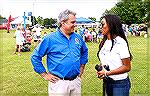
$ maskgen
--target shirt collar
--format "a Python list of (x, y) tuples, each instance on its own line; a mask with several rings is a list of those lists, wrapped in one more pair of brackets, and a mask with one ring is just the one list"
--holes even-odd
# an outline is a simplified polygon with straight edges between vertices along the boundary
[[(57, 31), (59, 35), (60, 34), (62, 36), (66, 37), (62, 31), (61, 32), (60, 28), (56, 28), (56, 33)], [(74, 33), (74, 32), (69, 36), (71, 37)]]

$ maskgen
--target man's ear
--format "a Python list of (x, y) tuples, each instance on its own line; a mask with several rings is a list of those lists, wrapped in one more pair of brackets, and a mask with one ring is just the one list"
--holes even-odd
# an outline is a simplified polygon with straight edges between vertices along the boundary
[(66, 24), (63, 20), (61, 23), (61, 25), (65, 25)]
[(64, 22), (62, 23), (65, 25), (68, 23)]

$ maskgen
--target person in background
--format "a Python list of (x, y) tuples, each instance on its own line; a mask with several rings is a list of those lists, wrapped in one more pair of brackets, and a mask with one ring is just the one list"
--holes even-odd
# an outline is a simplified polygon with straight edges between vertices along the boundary
[(14, 35), (14, 38), (16, 38), (16, 42), (14, 54), (16, 54), (17, 50), (18, 52), (18, 56), (21, 56), (21, 49), (25, 39), (24, 38), (23, 34), (21, 33), (23, 33), (20, 26), (18, 26), (16, 31)]
[[(128, 73), (131, 69), (131, 62), (132, 56), (129, 49), (128, 42), (124, 33), (121, 22), (118, 16), (110, 14), (106, 14), (108, 15), (103, 16), (101, 22), (101, 29), (103, 37), (103, 38), (100, 44), (100, 48), (98, 52), (98, 58), (99, 58), (101, 62), (100, 66), (104, 67), (103, 68), (102, 70), (97, 72), (98, 76), (102, 79), (104, 80), (104, 88), (105, 86), (107, 96), (129, 96), (130, 84)], [(106, 65), (107, 67), (107, 68), (105, 67)]]
[(97, 36), (96, 36), (98, 44), (99, 42), (100, 44), (102, 37), (103, 39), (103, 35), (102, 35), (100, 30), (99, 29)]
[(39, 25), (37, 25), (31, 30), (35, 32), (34, 36), (36, 36), (36, 40), (37, 40), (35, 44), (35, 47), (40, 43), (41, 39), (41, 32), (42, 30)]
[(44, 32), (44, 36), (48, 35), (47, 34), (47, 32)]
[(38, 39), (42, 38), (41, 37), (41, 33), (42, 29), (37, 25), (31, 30), (34, 31), (35, 31)]
[(85, 29), (84, 25), (82, 25), (79, 30), (79, 33), (82, 37), (85, 42)]
[(33, 37), (34, 44), (34, 48), (36, 48), (38, 44), (38, 38), (35, 30), (33, 30), (32, 39)]
[(91, 32), (92, 36), (92, 42), (97, 42), (97, 38), (96, 37), (97, 35), (95, 30), (94, 28)]
[(26, 43), (30, 45), (31, 45), (32, 39), (31, 35), (28, 34), (26, 39)]
[(81, 36), (83, 36), (85, 31), (84, 25), (82, 25), (79, 30)]
[(31, 30), (30, 32), (29, 27), (27, 27), (25, 31), (26, 31), (26, 35), (31, 35)]
[[(83, 73), (86, 62), (87, 64), (88, 58), (88, 50), (85, 43), (80, 35), (74, 32), (76, 17), (75, 18), (76, 13), (75, 13), (70, 10), (66, 9), (66, 10), (60, 13), (58, 17), (59, 26), (56, 30), (56, 32), (53, 32), (45, 36), (37, 47), (36, 47), (31, 56), (31, 61), (35, 71), (36, 72), (45, 80), (48, 81), (48, 92), (49, 96), (81, 96), (81, 77)], [(42, 57), (44, 56), (47, 55), (47, 65), (48, 73), (46, 70), (42, 62)]]
[(47, 32), (44, 32), (42, 39), (47, 35)]

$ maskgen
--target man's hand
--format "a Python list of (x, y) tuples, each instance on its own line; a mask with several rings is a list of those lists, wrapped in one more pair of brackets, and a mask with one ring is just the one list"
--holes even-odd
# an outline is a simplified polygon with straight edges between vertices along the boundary
[(40, 74), (41, 76), (42, 77), (46, 80), (51, 82), (54, 83), (55, 83), (59, 80), (61, 79), (49, 73), (45, 73), (47, 72)]
[(80, 74), (77, 76), (81, 78), (82, 75), (84, 71), (85, 65), (86, 64), (81, 64), (80, 67)]

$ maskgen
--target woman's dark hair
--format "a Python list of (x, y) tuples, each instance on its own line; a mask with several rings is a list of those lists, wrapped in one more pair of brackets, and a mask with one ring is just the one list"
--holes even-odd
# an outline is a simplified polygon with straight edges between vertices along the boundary
[[(106, 14), (108, 15), (104, 15), (101, 19), (105, 18), (106, 22), (109, 27), (111, 42), (112, 40), (112, 45), (110, 51), (111, 51), (114, 45), (114, 40), (113, 39), (117, 36), (119, 36), (125, 40), (127, 44), (130, 55), (130, 61), (132, 58), (132, 56), (129, 49), (128, 42), (124, 33), (123, 29), (122, 28), (122, 24), (119, 17), (117, 15), (111, 14)], [(100, 50), (103, 46), (105, 44), (103, 43), (107, 40), (107, 36), (105, 34), (99, 46), (99, 49), (98, 54)]]

